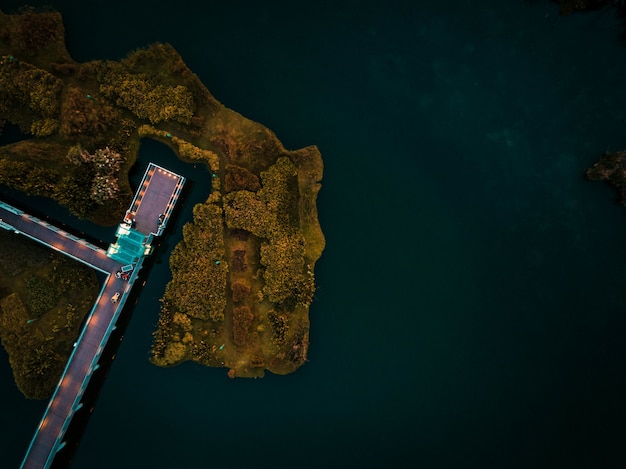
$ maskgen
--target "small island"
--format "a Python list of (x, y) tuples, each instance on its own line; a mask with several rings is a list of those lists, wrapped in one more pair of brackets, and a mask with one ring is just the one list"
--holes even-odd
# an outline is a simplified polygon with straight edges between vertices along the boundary
[[(8, 122), (29, 138), (0, 147), (0, 183), (28, 194), (52, 198), (78, 216), (107, 226), (119, 223), (133, 195), (127, 175), (135, 162), (141, 139), (148, 138), (164, 142), (182, 161), (205, 164), (210, 169), (212, 192), (207, 201), (193, 208), (193, 220), (183, 227), (183, 240), (173, 251), (169, 260), (173, 279), (165, 287), (160, 318), (155, 328), (150, 360), (156, 365), (167, 367), (191, 360), (213, 367), (227, 367), (229, 377), (262, 377), (265, 370), (278, 374), (291, 373), (305, 362), (309, 343), (309, 309), (315, 289), (314, 268), (326, 244), (317, 216), (316, 199), (323, 173), (322, 157), (315, 145), (289, 152), (269, 129), (229, 109), (216, 100), (170, 45), (158, 43), (131, 53), (121, 61), (74, 62), (65, 48), (63, 20), (58, 12), (40, 12), (28, 9), (11, 16), (0, 12), (0, 132)], [(7, 313), (0, 303), (0, 318)]]
[(613, 8), (617, 9), (619, 14), (623, 16), (626, 10), (626, 6), (623, 1), (609, 0), (552, 0), (552, 2), (560, 5), (560, 14), (566, 16), (578, 11), (579, 12), (583, 11), (598, 10), (606, 8)]
[(585, 173), (587, 178), (592, 181), (605, 181), (612, 185), (617, 191), (618, 195), (617, 199), (620, 204), (626, 205), (626, 151), (620, 151), (608, 152), (608, 151), (601, 155), (594, 165), (587, 169)]

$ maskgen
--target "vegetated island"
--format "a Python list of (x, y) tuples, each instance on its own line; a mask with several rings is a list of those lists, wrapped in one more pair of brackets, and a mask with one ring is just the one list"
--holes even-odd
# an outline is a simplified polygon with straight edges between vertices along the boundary
[(593, 166), (587, 169), (585, 174), (590, 181), (605, 181), (614, 186), (618, 193), (618, 199), (619, 203), (626, 206), (626, 151), (607, 152), (602, 155)]
[(165, 143), (185, 162), (207, 164), (212, 174), (212, 193), (206, 202), (194, 206), (193, 221), (183, 227), (183, 241), (174, 248), (169, 262), (173, 277), (166, 287), (151, 352), (152, 363), (165, 367), (191, 360), (213, 367), (227, 367), (229, 377), (261, 377), (266, 369), (277, 374), (291, 373), (305, 362), (309, 343), (309, 308), (315, 288), (313, 271), (326, 243), (318, 221), (316, 202), (323, 170), (321, 155), (315, 145), (289, 152), (269, 129), (236, 113), (218, 102), (170, 45), (158, 43), (133, 52), (120, 61), (97, 60), (80, 64), (71, 58), (65, 47), (63, 22), (60, 13), (25, 10), (11, 16), (0, 12), (0, 130), (8, 121), (33, 138), (0, 147), (0, 182), (29, 194), (53, 198), (77, 215), (108, 226), (119, 222), (133, 195), (127, 175), (135, 161), (141, 138), (151, 138)]
[(626, 11), (626, 6), (623, 0), (551, 0), (552, 2), (560, 5), (560, 14), (564, 16), (569, 15), (577, 11), (585, 11), (605, 9), (611, 8), (616, 9), (619, 15), (623, 18)]

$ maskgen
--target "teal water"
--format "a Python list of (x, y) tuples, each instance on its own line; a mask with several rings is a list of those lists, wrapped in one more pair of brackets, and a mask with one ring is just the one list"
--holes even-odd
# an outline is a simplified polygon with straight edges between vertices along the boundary
[[(318, 144), (326, 166), (318, 207), (328, 245), (316, 268), (318, 291), (311, 309), (311, 343), (308, 363), (292, 375), (229, 381), (224, 371), (187, 364), (171, 369), (154, 368), (146, 359), (167, 272), (165, 253), (177, 240), (175, 233), (166, 240), (137, 303), (73, 460), (72, 468), (321, 467), (430, 467), (434, 468), (621, 467), (626, 463), (623, 452), (626, 384), (626, 209), (616, 204), (612, 188), (585, 180), (584, 172), (604, 150), (626, 149), (624, 69), (626, 49), (618, 21), (609, 12), (559, 17), (555, 6), (541, 2), (462, 1), (208, 2), (192, 8), (169, 2), (47, 1), (65, 15), (69, 51), (79, 60), (123, 57), (127, 51), (156, 41), (171, 42), (214, 95), (227, 106), (271, 128), (289, 149)], [(8, 468), (18, 465), (44, 406), (21, 399), (11, 386), (7, 360), (0, 360), (5, 427), (15, 429), (0, 446), (0, 456)], [(203, 185), (195, 184), (177, 223), (182, 223)], [(149, 147), (148, 155), (168, 158), (157, 145)], [(7, 1), (5, 11), (20, 3)]]

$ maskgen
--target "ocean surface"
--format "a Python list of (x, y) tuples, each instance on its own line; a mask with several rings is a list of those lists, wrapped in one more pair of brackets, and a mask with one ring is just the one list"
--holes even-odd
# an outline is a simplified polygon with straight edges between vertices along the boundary
[[(149, 346), (159, 311), (158, 300), (169, 277), (167, 254), (180, 237), (176, 230), (189, 218), (192, 204), (208, 194), (208, 182), (199, 169), (177, 162), (167, 148), (147, 141), (140, 151), (141, 162), (156, 159), (187, 174), (193, 182), (174, 229), (161, 247), (96, 400), (70, 467), (75, 468), (594, 468), (626, 468), (626, 209), (616, 202), (616, 192), (604, 183), (587, 181), (583, 173), (604, 151), (626, 149), (626, 44), (621, 23), (610, 10), (560, 17), (557, 6), (543, 1), (455, 0), (204, 2), (47, 0), (29, 3), (50, 5), (64, 14), (69, 52), (78, 60), (121, 59), (128, 52), (155, 42), (170, 42), (218, 100), (230, 108), (272, 129), (289, 150), (317, 144), (326, 167), (317, 209), (328, 245), (315, 269), (318, 290), (310, 311), (311, 339), (308, 362), (292, 375), (230, 380), (225, 371), (189, 363), (165, 370), (148, 363)], [(14, 386), (5, 352), (0, 350), (1, 468), (17, 468), (47, 403), (24, 399)], [(9, 13), (25, 2), (3, 0), (0, 9)]]

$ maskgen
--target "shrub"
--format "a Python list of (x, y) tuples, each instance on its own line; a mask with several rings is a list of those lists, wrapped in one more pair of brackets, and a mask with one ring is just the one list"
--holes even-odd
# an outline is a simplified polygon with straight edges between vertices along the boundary
[(32, 10), (25, 10), (21, 14), (13, 16), (13, 21), (9, 30), (11, 45), (17, 53), (29, 56), (34, 56), (41, 50), (47, 46), (63, 39), (63, 29), (62, 20), (60, 14), (54, 12), (38, 13)]
[(240, 190), (245, 190), (254, 192), (258, 191), (261, 187), (259, 179), (256, 175), (244, 168), (230, 164), (226, 166), (225, 185), (225, 192), (230, 192)]
[(25, 282), (26, 303), (32, 314), (36, 316), (40, 316), (55, 306), (58, 300), (58, 294), (53, 284), (46, 280), (36, 275), (32, 275), (27, 278)]
[(231, 267), (233, 271), (241, 272), (245, 271), (248, 267), (246, 261), (246, 250), (235, 250), (232, 255), (231, 260)]
[(246, 299), (250, 292), (250, 288), (247, 284), (242, 281), (238, 281), (231, 284), (233, 302), (239, 302)]
[(148, 120), (154, 124), (164, 121), (175, 121), (185, 124), (189, 124), (194, 113), (195, 106), (192, 94), (184, 85), (159, 84), (155, 78), (144, 73), (136, 73), (120, 64), (109, 64), (109, 68), (101, 77), (100, 92), (118, 105), (128, 109), (139, 118)]
[(174, 248), (170, 257), (170, 267), (172, 271), (172, 279), (166, 287), (164, 303), (167, 307), (187, 314), (193, 318), (221, 321), (224, 319), (224, 311), (226, 307), (226, 276), (228, 269), (227, 263), (223, 261), (224, 255), (224, 247), (222, 217), (222, 209), (216, 204), (207, 203), (195, 205), (194, 210), (194, 222), (186, 224), (183, 228), (183, 241)]

